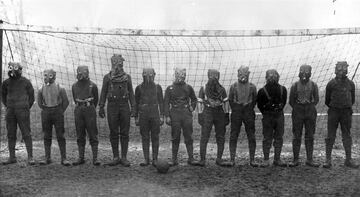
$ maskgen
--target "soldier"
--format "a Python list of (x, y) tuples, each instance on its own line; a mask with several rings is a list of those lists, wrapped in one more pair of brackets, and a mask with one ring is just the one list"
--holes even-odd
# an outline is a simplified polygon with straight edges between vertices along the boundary
[(333, 145), (335, 141), (337, 128), (340, 122), (341, 128), (343, 145), (346, 153), (345, 166), (352, 168), (357, 168), (360, 166), (352, 160), (351, 154), (352, 140), (350, 129), (351, 128), (352, 114), (352, 106), (355, 102), (355, 85), (352, 81), (347, 78), (348, 69), (348, 63), (345, 61), (338, 61), (336, 65), (335, 71), (336, 77), (329, 82), (326, 87), (325, 104), (329, 107), (328, 112), (328, 134), (325, 140), (326, 144), (326, 161), (323, 167), (326, 168), (330, 168), (332, 165), (331, 161), (331, 157)]
[(180, 141), (181, 129), (183, 132), (185, 145), (186, 145), (188, 156), (188, 164), (193, 165), (197, 165), (193, 158), (193, 141), (192, 137), (193, 129), (193, 125), (192, 113), (196, 107), (197, 99), (194, 91), (191, 85), (190, 85), (185, 82), (186, 74), (186, 69), (175, 68), (175, 80), (172, 85), (168, 86), (165, 92), (164, 105), (164, 109), (166, 120), (166, 124), (171, 126), (172, 146), (172, 162), (170, 162), (170, 166), (174, 166), (178, 165), (178, 161), (177, 157), (179, 146)]
[(244, 123), (246, 134), (247, 134), (250, 160), (250, 165), (257, 168), (258, 164), (255, 161), (256, 142), (255, 133), (255, 113), (254, 108), (256, 104), (257, 94), (256, 86), (249, 82), (249, 76), (250, 72), (248, 67), (242, 66), (238, 70), (238, 81), (231, 85), (229, 93), (229, 102), (232, 110), (231, 117), (231, 126), (230, 141), (229, 145), (231, 162), (232, 165), (235, 165), (235, 161), (237, 142), (241, 127), (242, 123)]
[(300, 165), (299, 158), (299, 154), (301, 146), (301, 142), (302, 134), (303, 127), (305, 127), (305, 142), (306, 152), (307, 156), (306, 165), (313, 167), (319, 167), (320, 164), (313, 162), (313, 155), (314, 135), (316, 127), (316, 119), (317, 115), (316, 106), (319, 101), (319, 97), (318, 88), (316, 83), (310, 80), (312, 67), (309, 65), (302, 65), (300, 68), (299, 77), (301, 79), (293, 84), (290, 90), (289, 103), (293, 110), (292, 109), (293, 140), (292, 144), (293, 148), (293, 162), (289, 164), (291, 168), (292, 167)]
[(75, 122), (78, 148), (79, 152), (79, 159), (72, 165), (80, 165), (85, 163), (84, 157), (86, 140), (86, 132), (87, 132), (92, 150), (93, 156), (93, 165), (97, 166), (101, 164), (100, 163), (97, 158), (98, 150), (98, 134), (96, 118), (96, 107), (98, 103), (98, 89), (95, 83), (92, 82), (89, 78), (89, 71), (87, 66), (79, 66), (77, 69), (77, 77), (78, 81), (72, 85), (72, 90), (73, 98), (76, 105), (74, 113), (75, 115)]
[(216, 139), (217, 145), (217, 155), (216, 164), (222, 166), (227, 165), (222, 159), (224, 148), (226, 128), (226, 118), (223, 106), (227, 100), (227, 96), (225, 88), (219, 83), (220, 73), (218, 70), (212, 69), (208, 69), (208, 81), (206, 85), (200, 88), (198, 101), (203, 104), (204, 111), (198, 114), (203, 120), (199, 122), (201, 125), (200, 154), (201, 160), (196, 164), (200, 166), (205, 166), (205, 162), (207, 145), (213, 125), (215, 126)]
[(33, 149), (30, 125), (30, 109), (34, 102), (34, 90), (32, 85), (30, 81), (26, 78), (22, 76), (22, 66), (18, 63), (14, 62), (10, 62), (8, 65), (9, 70), (8, 73), (9, 78), (4, 81), (2, 85), (2, 101), (6, 108), (6, 125), (7, 129), (9, 156), (8, 160), (2, 163), (4, 165), (16, 163), (17, 161), (15, 154), (16, 139), (17, 125), (21, 129), (22, 136), (26, 146), (28, 157), (28, 164), (32, 165), (36, 164), (33, 158)]
[(277, 166), (286, 167), (287, 163), (283, 163), (280, 157), (283, 144), (284, 124), (284, 114), (283, 109), (286, 103), (287, 97), (287, 91), (285, 87), (279, 84), (279, 76), (278, 72), (274, 69), (266, 70), (266, 85), (258, 91), (257, 103), (258, 107), (261, 112), (263, 116), (262, 122), (263, 126), (263, 146), (264, 162), (261, 167), (267, 167), (270, 165), (269, 160), (269, 155), (272, 142), (274, 147), (274, 158), (273, 165)]
[[(127, 160), (128, 144), (129, 140), (130, 118), (132, 116), (134, 116), (134, 104), (135, 106), (134, 92), (132, 87), (132, 83), (130, 75), (123, 71), (123, 64), (124, 58), (118, 54), (114, 54), (111, 58), (112, 67), (110, 72), (104, 76), (99, 105), (100, 105), (99, 116), (104, 119), (105, 115), (105, 111), (104, 107), (107, 99), (108, 103), (107, 108), (108, 123), (110, 131), (110, 140), (113, 153), (113, 160), (106, 165), (113, 166), (120, 164), (124, 166), (129, 167), (131, 163)], [(121, 160), (119, 154), (119, 136), (120, 134), (121, 150)], [(120, 132), (118, 131), (120, 126)], [(129, 103), (130, 101), (131, 109)]]
[(159, 139), (160, 127), (164, 122), (163, 98), (163, 94), (162, 89), (160, 85), (154, 83), (155, 72), (153, 68), (144, 68), (142, 73), (143, 79), (143, 83), (137, 86), (135, 90), (135, 122), (137, 126), (140, 126), (140, 132), (142, 139), (142, 143), (143, 151), (145, 162), (141, 163), (140, 162), (140, 166), (146, 166), (150, 164), (149, 154), (150, 144), (150, 137), (151, 135), (152, 151), (152, 163), (155, 167), (158, 158), (159, 144)]
[(44, 140), (45, 158), (42, 162), (41, 160), (39, 164), (46, 165), (51, 163), (51, 155), (52, 133), (52, 127), (55, 127), (56, 134), (61, 156), (61, 164), (65, 166), (69, 166), (70, 162), (66, 158), (66, 142), (64, 136), (65, 131), (64, 126), (64, 113), (67, 108), (69, 104), (68, 98), (66, 92), (66, 90), (57, 83), (55, 83), (56, 77), (56, 72), (52, 69), (47, 69), (43, 71), (44, 79), (44, 85), (39, 89), (37, 99), (38, 104), (42, 111), (41, 110), (42, 127), (44, 135)]

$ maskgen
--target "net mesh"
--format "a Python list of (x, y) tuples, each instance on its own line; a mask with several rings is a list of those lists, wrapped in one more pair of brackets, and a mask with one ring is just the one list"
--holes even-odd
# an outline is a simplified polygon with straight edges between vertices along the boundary
[[(42, 70), (52, 68), (57, 72), (57, 82), (67, 89), (68, 97), (72, 101), (71, 86), (76, 80), (76, 66), (85, 65), (90, 68), (90, 79), (96, 83), (100, 92), (103, 76), (111, 70), (110, 57), (116, 53), (121, 54), (125, 58), (124, 69), (132, 78), (134, 88), (142, 82), (142, 68), (152, 66), (156, 72), (155, 81), (161, 85), (164, 90), (173, 82), (174, 67), (183, 67), (187, 69), (187, 75), (186, 82), (193, 86), (196, 93), (207, 81), (207, 70), (211, 68), (220, 70), (220, 83), (228, 90), (231, 84), (237, 81), (237, 69), (242, 65), (250, 66), (250, 81), (260, 88), (265, 84), (265, 70), (272, 68), (277, 69), (280, 75), (280, 83), (289, 90), (292, 84), (298, 80), (298, 73), (300, 65), (309, 63), (313, 68), (312, 80), (318, 84), (320, 96), (320, 101), (317, 107), (320, 114), (318, 121), (318, 128), (326, 128), (326, 112), (327, 108), (324, 103), (325, 86), (334, 76), (334, 68), (337, 61), (345, 60), (350, 64), (348, 77), (353, 78), (357, 88), (359, 83), (359, 74), (355, 72), (360, 56), (360, 35), (356, 33), (350, 34), (316, 34), (312, 35), (299, 33), (287, 33), (283, 31), (280, 35), (262, 35), (258, 34), (250, 35), (216, 33), (209, 31), (200, 31), (194, 34), (182, 34), (183, 30), (171, 35), (174, 31), (147, 34), (141, 31), (134, 32), (129, 30), (129, 34), (117, 33), (100, 33), (106, 30), (97, 29), (96, 33), (88, 32), (70, 32), (54, 30), (50, 31), (36, 31), (29, 29), (19, 31), (19, 29), (5, 29), (6, 34), (3, 41), (3, 78), (7, 79), (7, 63), (13, 59), (20, 62), (24, 66), (23, 75), (30, 79), (35, 89), (35, 95), (43, 83)], [(40, 108), (35, 104), (31, 111), (31, 123), (33, 135), (41, 135)], [(73, 115), (74, 103), (71, 103), (65, 114), (65, 126), (69, 136), (75, 136), (75, 128)], [(100, 135), (108, 136), (108, 128), (106, 120), (98, 118), (98, 124)], [(261, 115), (257, 115), (257, 130), (261, 130)], [(359, 114), (359, 105), (358, 100), (354, 106), (354, 112)], [(1, 127), (2, 131), (5, 131), (5, 122), (2, 116)], [(285, 109), (285, 113), (290, 113), (291, 109), (288, 104)], [(353, 124), (354, 130), (359, 129), (359, 125)], [(1, 137), (5, 140), (6, 132), (2, 132)], [(359, 98), (360, 91), (356, 91), (356, 98)], [(1, 115), (4, 116), (4, 107)], [(196, 120), (193, 125), (197, 125)]]

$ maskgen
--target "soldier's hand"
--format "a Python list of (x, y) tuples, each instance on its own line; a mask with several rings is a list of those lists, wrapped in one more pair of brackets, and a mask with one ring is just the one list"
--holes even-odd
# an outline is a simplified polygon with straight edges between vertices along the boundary
[(167, 125), (171, 126), (171, 121), (170, 117), (166, 117), (166, 120), (165, 121)]
[(160, 125), (161, 127), (164, 123), (164, 120), (163, 116), (160, 116), (160, 123), (159, 121)]
[(100, 107), (99, 112), (99, 117), (101, 118), (105, 118), (105, 112), (104, 107)]
[(137, 126), (141, 125), (139, 123), (139, 117), (135, 117), (135, 125)]

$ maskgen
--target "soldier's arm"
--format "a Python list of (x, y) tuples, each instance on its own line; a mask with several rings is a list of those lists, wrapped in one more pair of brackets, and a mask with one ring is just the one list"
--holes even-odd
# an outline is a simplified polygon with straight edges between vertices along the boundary
[(297, 95), (296, 97), (296, 95), (295, 86), (296, 88), (296, 83), (295, 83), (291, 86), (290, 90), (289, 101), (290, 106), (293, 108), (295, 103)]
[(355, 85), (353, 81), (350, 81), (351, 91), (351, 95), (352, 105), (354, 105), (355, 101)]
[(199, 91), (199, 99), (200, 99), (204, 100), (205, 98), (205, 92), (204, 87), (201, 87)]
[(128, 75), (128, 87), (129, 99), (131, 107), (131, 109), (133, 112), (134, 114), (134, 112), (133, 109), (134, 111), (135, 102), (134, 89), (133, 91), (132, 81), (130, 75)]
[(160, 85), (157, 85), (157, 98), (159, 106), (160, 111), (160, 115), (163, 116), (164, 114), (164, 102), (163, 93), (162, 89)]
[(134, 113), (135, 111), (134, 117), (138, 117), (139, 109), (140, 95), (141, 97), (140, 89), (140, 85), (138, 85), (135, 90), (135, 104)]
[(28, 96), (29, 96), (29, 107), (30, 109), (33, 105), (35, 100), (34, 89), (30, 81), (28, 81), (27, 88), (26, 88)]
[(331, 81), (327, 84), (326, 88), (325, 97), (325, 104), (329, 107), (330, 102), (331, 98), (331, 92), (332, 90), (331, 83), (332, 85)]
[(267, 98), (263, 90), (264, 89), (260, 89), (258, 92), (257, 101), (257, 106), (258, 108), (261, 112), (262, 114), (264, 111), (264, 107), (267, 102)]
[(60, 95), (62, 99), (62, 105), (61, 103), (63, 111), (65, 112), (68, 106), (69, 106), (69, 102), (67, 94), (65, 88), (61, 88), (60, 91)]
[(282, 86), (281, 88), (283, 88), (282, 103), (282, 110), (284, 108), (287, 102), (287, 91), (286, 87)]
[(170, 111), (169, 107), (170, 109), (170, 86), (168, 87), (167, 88), (165, 92), (164, 101), (164, 114), (167, 118), (168, 117), (170, 116), (169, 112), (170, 114), (169, 109)]
[(313, 82), (314, 92), (313, 90), (314, 103), (316, 106), (319, 102), (319, 92), (317, 84)]
[(253, 99), (251, 104), (252, 106), (252, 108), (254, 108), (256, 104), (257, 98), (257, 90), (255, 85), (253, 85), (251, 86), (252, 90), (252, 99)]
[(72, 94), (74, 102), (76, 102), (75, 93), (75, 89), (74, 91), (75, 87), (74, 88), (75, 84), (73, 84), (72, 87)]
[(37, 98), (37, 102), (39, 107), (42, 109), (44, 108), (43, 99), (42, 93), (42, 89), (41, 87), (38, 91)]
[(193, 86), (188, 85), (189, 89), (190, 89), (189, 93), (190, 93), (189, 95), (191, 102), (192, 111), (194, 111), (196, 107), (197, 102), (197, 98), (194, 90), (192, 87)]
[(229, 91), (229, 97), (228, 95), (230, 107), (233, 108), (234, 102), (234, 98), (235, 90), (234, 85), (231, 85)]
[(99, 98), (97, 85), (94, 83), (93, 84), (92, 93), (94, 98), (93, 102), (95, 107), (96, 108), (98, 104)]
[(7, 88), (8, 84), (7, 80), (5, 80), (2, 85), (2, 96), (1, 94), (2, 98), (2, 101), (5, 107), (6, 105), (7, 107)]
[(103, 82), (101, 90), (100, 99), (99, 104), (100, 108), (105, 106), (107, 93), (108, 89), (109, 79), (106, 74), (103, 79)]

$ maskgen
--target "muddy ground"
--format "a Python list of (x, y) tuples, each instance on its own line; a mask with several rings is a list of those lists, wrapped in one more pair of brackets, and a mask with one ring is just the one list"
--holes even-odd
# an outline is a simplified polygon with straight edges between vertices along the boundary
[[(25, 146), (18, 142), (16, 153), (19, 161), (16, 165), (0, 166), (0, 196), (360, 196), (360, 170), (347, 168), (343, 166), (344, 152), (339, 139), (334, 150), (334, 165), (333, 169), (311, 168), (304, 165), (294, 168), (271, 167), (267, 168), (255, 168), (248, 166), (247, 140), (242, 140), (238, 148), (237, 167), (226, 168), (215, 165), (216, 148), (213, 137), (209, 144), (206, 167), (189, 166), (186, 164), (187, 156), (185, 147), (182, 143), (180, 150), (180, 166), (171, 168), (167, 174), (159, 174), (154, 167), (140, 167), (139, 164), (142, 160), (142, 151), (140, 142), (131, 142), (129, 150), (129, 159), (132, 164), (129, 168), (118, 166), (113, 167), (105, 166), (94, 167), (91, 163), (91, 148), (87, 145), (86, 153), (86, 165), (66, 167), (59, 164), (59, 151), (56, 140), (53, 141), (52, 156), (54, 162), (47, 166), (27, 166)], [(102, 163), (110, 161), (111, 157), (110, 143), (103, 138), (100, 142), (100, 159)], [(69, 160), (75, 161), (77, 157), (77, 150), (76, 141), (68, 140), (67, 152)], [(170, 141), (165, 141), (161, 143), (160, 158), (171, 158)], [(42, 141), (34, 141), (34, 147), (35, 159), (40, 160), (44, 153)], [(316, 160), (322, 162), (325, 156), (323, 143), (317, 143), (315, 150)], [(291, 161), (292, 153), (290, 144), (288, 139), (284, 146), (282, 157), (287, 161)], [(0, 154), (0, 160), (4, 161), (7, 157), (8, 152), (3, 142)], [(360, 148), (354, 143), (354, 156), (357, 162), (360, 162), (359, 156)], [(256, 158), (260, 161), (262, 157), (261, 141), (258, 141), (257, 153)], [(199, 144), (195, 142), (195, 157), (199, 159)], [(226, 144), (224, 158), (229, 158), (228, 145)], [(301, 157), (305, 156), (304, 147), (302, 147)]]

